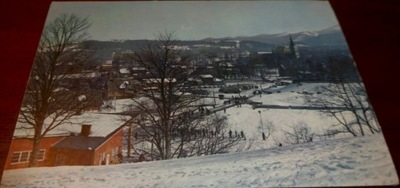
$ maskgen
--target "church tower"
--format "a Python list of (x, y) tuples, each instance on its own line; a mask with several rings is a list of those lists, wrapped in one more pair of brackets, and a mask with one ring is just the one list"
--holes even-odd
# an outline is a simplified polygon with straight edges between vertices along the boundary
[(291, 36), (290, 34), (290, 45), (289, 43), (290, 54), (293, 58), (298, 59), (299, 57), (299, 53), (297, 49), (296, 47), (295, 49), (295, 45)]

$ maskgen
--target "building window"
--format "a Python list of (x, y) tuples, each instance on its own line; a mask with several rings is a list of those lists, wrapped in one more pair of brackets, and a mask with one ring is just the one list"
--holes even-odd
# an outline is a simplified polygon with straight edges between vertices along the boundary
[(11, 163), (18, 163), (19, 162), (20, 154), (21, 153), (13, 153), (11, 161)]
[(30, 152), (21, 152), (21, 154), (19, 162), (28, 162), (30, 154)]
[(112, 148), (112, 152), (111, 156), (114, 158), (118, 157), (118, 147), (114, 148)]
[[(18, 152), (14, 152), (12, 156), (11, 161), (12, 164), (19, 163), (25, 163), (29, 161), (30, 156), (32, 152), (30, 151), (20, 151)], [(37, 159), (39, 161), (43, 161), (44, 159), (45, 154), (45, 150), (44, 149), (39, 151)]]
[(38, 161), (43, 161), (44, 159), (45, 154), (45, 150), (40, 150), (38, 154)]

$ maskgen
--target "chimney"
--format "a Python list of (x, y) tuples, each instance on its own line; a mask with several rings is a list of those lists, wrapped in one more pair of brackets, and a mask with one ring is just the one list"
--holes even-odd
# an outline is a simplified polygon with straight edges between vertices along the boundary
[(89, 124), (83, 124), (81, 128), (81, 136), (83, 136), (88, 137), (91, 132), (91, 125)]

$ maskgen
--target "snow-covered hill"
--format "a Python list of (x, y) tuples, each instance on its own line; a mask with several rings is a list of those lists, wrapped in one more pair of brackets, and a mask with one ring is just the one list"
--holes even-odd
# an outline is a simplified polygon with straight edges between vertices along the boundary
[(173, 160), (116, 165), (112, 166), (88, 167), (77, 166), (71, 167), (35, 168), (4, 171), (1, 187), (117, 187), (266, 187), (289, 186), (320, 186), (389, 185), (398, 184), (399, 180), (397, 176), (382, 134), (363, 137), (348, 138), (297, 145), (287, 146), (241, 153), (234, 153)]
[(293, 33), (289, 33), (285, 32), (273, 34), (263, 34), (252, 36), (224, 37), (226, 38), (211, 38), (203, 39), (203, 41), (224, 40), (229, 40), (250, 41), (261, 42), (270, 44), (279, 45), (288, 45), (289, 41), (289, 37), (290, 35), (298, 45), (301, 44), (309, 46), (322, 46), (320, 45), (329, 46), (334, 45), (345, 46), (347, 45), (343, 34), (341, 29), (339, 25), (335, 25), (318, 31), (304, 31)]

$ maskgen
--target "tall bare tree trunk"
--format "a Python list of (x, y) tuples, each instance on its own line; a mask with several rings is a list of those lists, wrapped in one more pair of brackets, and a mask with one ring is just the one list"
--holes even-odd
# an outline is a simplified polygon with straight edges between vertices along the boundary
[(132, 124), (129, 125), (128, 134), (128, 140), (127, 153), (127, 157), (130, 158), (131, 156), (132, 139)]
[(167, 130), (165, 136), (165, 159), (170, 159), (172, 157), (171, 154), (171, 129), (170, 122), (169, 124), (167, 120), (166, 122), (166, 128)]
[[(33, 136), (33, 146), (29, 158), (29, 167), (37, 166), (40, 152), (41, 140), (48, 133), (65, 122), (84, 108), (85, 104), (83, 101), (79, 100), (79, 96), (86, 96), (89, 92), (67, 80), (67, 75), (79, 73), (82, 69), (82, 65), (86, 62), (88, 56), (84, 46), (80, 45), (89, 37), (85, 31), (89, 28), (90, 24), (86, 18), (81, 18), (73, 14), (69, 15), (63, 14), (58, 17), (46, 26), (42, 34), (32, 69), (31, 76), (27, 85), (27, 91), (25, 94), (20, 113), (21, 118), (17, 119), (24, 128), (28, 128), (34, 130), (34, 135), (27, 135), (28, 139)], [(60, 88), (66, 89), (61, 92)]]
[(32, 150), (30, 154), (29, 161), (29, 167), (36, 167), (38, 164), (38, 156), (40, 149), (41, 142), (41, 138), (42, 126), (38, 126), (40, 127), (36, 129), (35, 130), (33, 141), (33, 146)]

